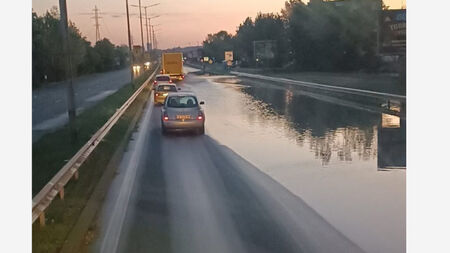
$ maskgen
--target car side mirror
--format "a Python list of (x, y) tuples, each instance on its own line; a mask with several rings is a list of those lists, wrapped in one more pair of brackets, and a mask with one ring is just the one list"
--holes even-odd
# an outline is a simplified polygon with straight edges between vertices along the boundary
[(181, 90), (181, 88), (176, 88), (179, 90)]
[(198, 104), (203, 105), (206, 103), (203, 101), (202, 101)]

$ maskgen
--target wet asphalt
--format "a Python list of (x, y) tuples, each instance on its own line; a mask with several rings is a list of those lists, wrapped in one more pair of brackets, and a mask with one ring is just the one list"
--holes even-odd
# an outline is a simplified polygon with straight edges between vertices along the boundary
[[(141, 155), (136, 160), (136, 175), (132, 185), (124, 185), (132, 188), (124, 210), (123, 226), (114, 226), (106, 217), (102, 230), (103, 235), (98, 243), (109, 242), (107, 229), (120, 229), (117, 246), (112, 248), (112, 252), (363, 252), (363, 250), (331, 225), (301, 199), (233, 151), (207, 135), (196, 135), (192, 133), (178, 133), (165, 136), (161, 134), (160, 108), (150, 105), (146, 110), (152, 110), (147, 122), (140, 123), (148, 124), (142, 146), (138, 147)], [(185, 81), (186, 85), (195, 85), (197, 79), (188, 77)], [(110, 214), (118, 211), (112, 208), (104, 213)], [(206, 126), (209, 118), (206, 114)], [(110, 201), (114, 202), (114, 197), (110, 197)], [(102, 252), (99, 246), (96, 251)], [(124, 190), (119, 187), (118, 192)]]
[[(68, 122), (67, 109), (67, 81), (49, 84), (46, 86), (32, 91), (32, 120), (33, 142), (37, 140), (46, 133), (54, 130), (62, 126)], [(75, 78), (73, 82), (75, 97), (75, 103), (78, 113), (84, 109), (89, 108), (113, 93), (129, 82), (130, 78), (130, 73), (128, 68), (102, 73), (98, 73)]]

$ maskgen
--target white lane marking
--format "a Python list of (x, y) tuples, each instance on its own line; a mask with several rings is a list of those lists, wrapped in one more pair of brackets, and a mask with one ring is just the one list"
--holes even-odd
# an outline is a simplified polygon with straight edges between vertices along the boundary
[(64, 113), (57, 116), (47, 120), (41, 121), (43, 122), (36, 124), (33, 128), (32, 126), (32, 130), (46, 130), (59, 126), (63, 125), (68, 121), (68, 117), (67, 113)]
[(116, 92), (118, 90), (108, 90), (101, 92), (101, 93), (90, 97), (84, 100), (87, 102), (93, 102), (101, 100), (112, 94)]
[(266, 80), (282, 82), (295, 84), (310, 87), (319, 88), (327, 90), (332, 90), (336, 91), (337, 90), (344, 91), (352, 93), (352, 92), (361, 94), (366, 95), (374, 95), (394, 98), (406, 100), (406, 96), (394, 94), (379, 92), (372, 91), (345, 87), (341, 87), (310, 82), (301, 81), (284, 78), (279, 78), (267, 76), (245, 73), (232, 71), (229, 73), (239, 76), (249, 77), (261, 79)]
[(117, 250), (122, 228), (135, 179), (138, 166), (146, 140), (146, 137), (149, 132), (150, 122), (153, 109), (153, 103), (152, 96), (150, 96), (144, 118), (142, 119), (140, 128), (137, 137), (137, 141), (132, 149), (132, 153), (130, 158), (127, 162), (125, 170), (125, 175), (121, 185), (119, 194), (115, 202), (111, 217), (108, 223), (105, 236), (102, 242), (100, 253), (115, 253)]

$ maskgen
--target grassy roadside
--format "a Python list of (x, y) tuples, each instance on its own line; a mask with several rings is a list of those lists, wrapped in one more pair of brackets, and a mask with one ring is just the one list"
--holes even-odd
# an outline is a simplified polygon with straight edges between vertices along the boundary
[[(41, 229), (37, 221), (32, 227), (32, 242), (33, 252), (58, 252), (64, 244), (68, 235), (76, 223), (87, 202), (104, 172), (121, 143), (125, 143), (131, 134), (130, 127), (134, 127), (130, 123), (135, 122), (146, 102), (151, 92), (151, 87), (146, 87), (111, 130), (104, 140), (94, 151), (88, 159), (80, 168), (79, 179), (76, 181), (72, 180), (66, 185), (64, 202), (57, 197), (46, 211), (47, 225)], [(46, 136), (33, 145), (33, 194), (37, 193), (40, 189), (62, 166), (67, 161), (107, 120), (135, 91), (130, 83), (99, 104), (87, 110), (77, 118), (77, 123), (79, 141), (70, 145), (68, 128), (64, 128)], [(139, 86), (153, 71), (153, 69), (134, 81), (135, 88)]]
[(32, 145), (32, 193), (34, 197), (42, 188), (57, 172), (91, 137), (115, 112), (135, 91), (149, 76), (153, 70), (150, 70), (134, 80), (134, 87), (130, 84), (125, 85), (115, 93), (109, 96), (100, 103), (86, 110), (81, 114), (77, 116), (75, 126), (77, 130), (78, 139), (76, 143), (71, 143), (69, 129), (67, 125), (60, 129), (44, 136)]

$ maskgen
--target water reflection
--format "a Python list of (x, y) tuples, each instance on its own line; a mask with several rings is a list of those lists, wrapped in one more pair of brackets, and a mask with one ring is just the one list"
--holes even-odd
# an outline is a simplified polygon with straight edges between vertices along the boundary
[[(406, 141), (404, 131), (405, 120), (401, 120), (400, 117), (384, 113), (378, 112), (370, 112), (340, 104), (325, 101), (305, 95), (300, 91), (293, 89), (286, 89), (252, 86), (241, 86), (240, 88), (243, 93), (249, 96), (245, 101), (246, 106), (255, 112), (248, 115), (250, 121), (269, 122), (273, 123), (275, 119), (282, 119), (289, 128), (295, 130), (295, 134), (289, 138), (294, 138), (299, 146), (309, 146), (309, 150), (314, 153), (316, 159), (320, 159), (323, 166), (328, 165), (332, 159), (342, 162), (351, 162), (356, 159), (364, 161), (378, 159), (378, 168), (405, 166), (406, 156)], [(400, 111), (400, 107), (397, 103), (388, 104), (391, 111)]]
[[(360, 97), (349, 102), (347, 98), (324, 97), (330, 94), (309, 94), (294, 87), (272, 85), (246, 79), (242, 79), (242, 83), (222, 82), (216, 83), (193, 79), (192, 88), (199, 96), (207, 101), (205, 109), (209, 119), (207, 126), (207, 134), (235, 152), (290, 191), (301, 198), (329, 222), (358, 245), (365, 245), (369, 248), (374, 247), (380, 252), (404, 252), (405, 230), (405, 189), (405, 170), (391, 170), (384, 172), (377, 170), (378, 164), (386, 154), (380, 153), (380, 149), (386, 150), (385, 142), (377, 140), (381, 132), (382, 113), (393, 115), (388, 108), (381, 108), (387, 101), (371, 101), (370, 108), (358, 105)], [(384, 247), (381, 251), (379, 245)], [(399, 142), (404, 147), (405, 143)]]
[(328, 165), (333, 153), (334, 153), (339, 161), (349, 162), (353, 161), (355, 154), (359, 160), (366, 160), (373, 159), (376, 155), (377, 152), (376, 139), (374, 132), (376, 132), (376, 127), (366, 131), (361, 130), (356, 127), (348, 127), (346, 128), (340, 128), (326, 132), (323, 137), (310, 136), (306, 137), (310, 144), (310, 148), (314, 153), (316, 158), (321, 160), (323, 165)]
[[(379, 170), (398, 168), (406, 168), (406, 121), (400, 117), (393, 115), (383, 113), (381, 125), (378, 129), (378, 159), (377, 161)], [(401, 104), (396, 101), (388, 101), (387, 106), (386, 104), (387, 109), (398, 112), (401, 112)]]

